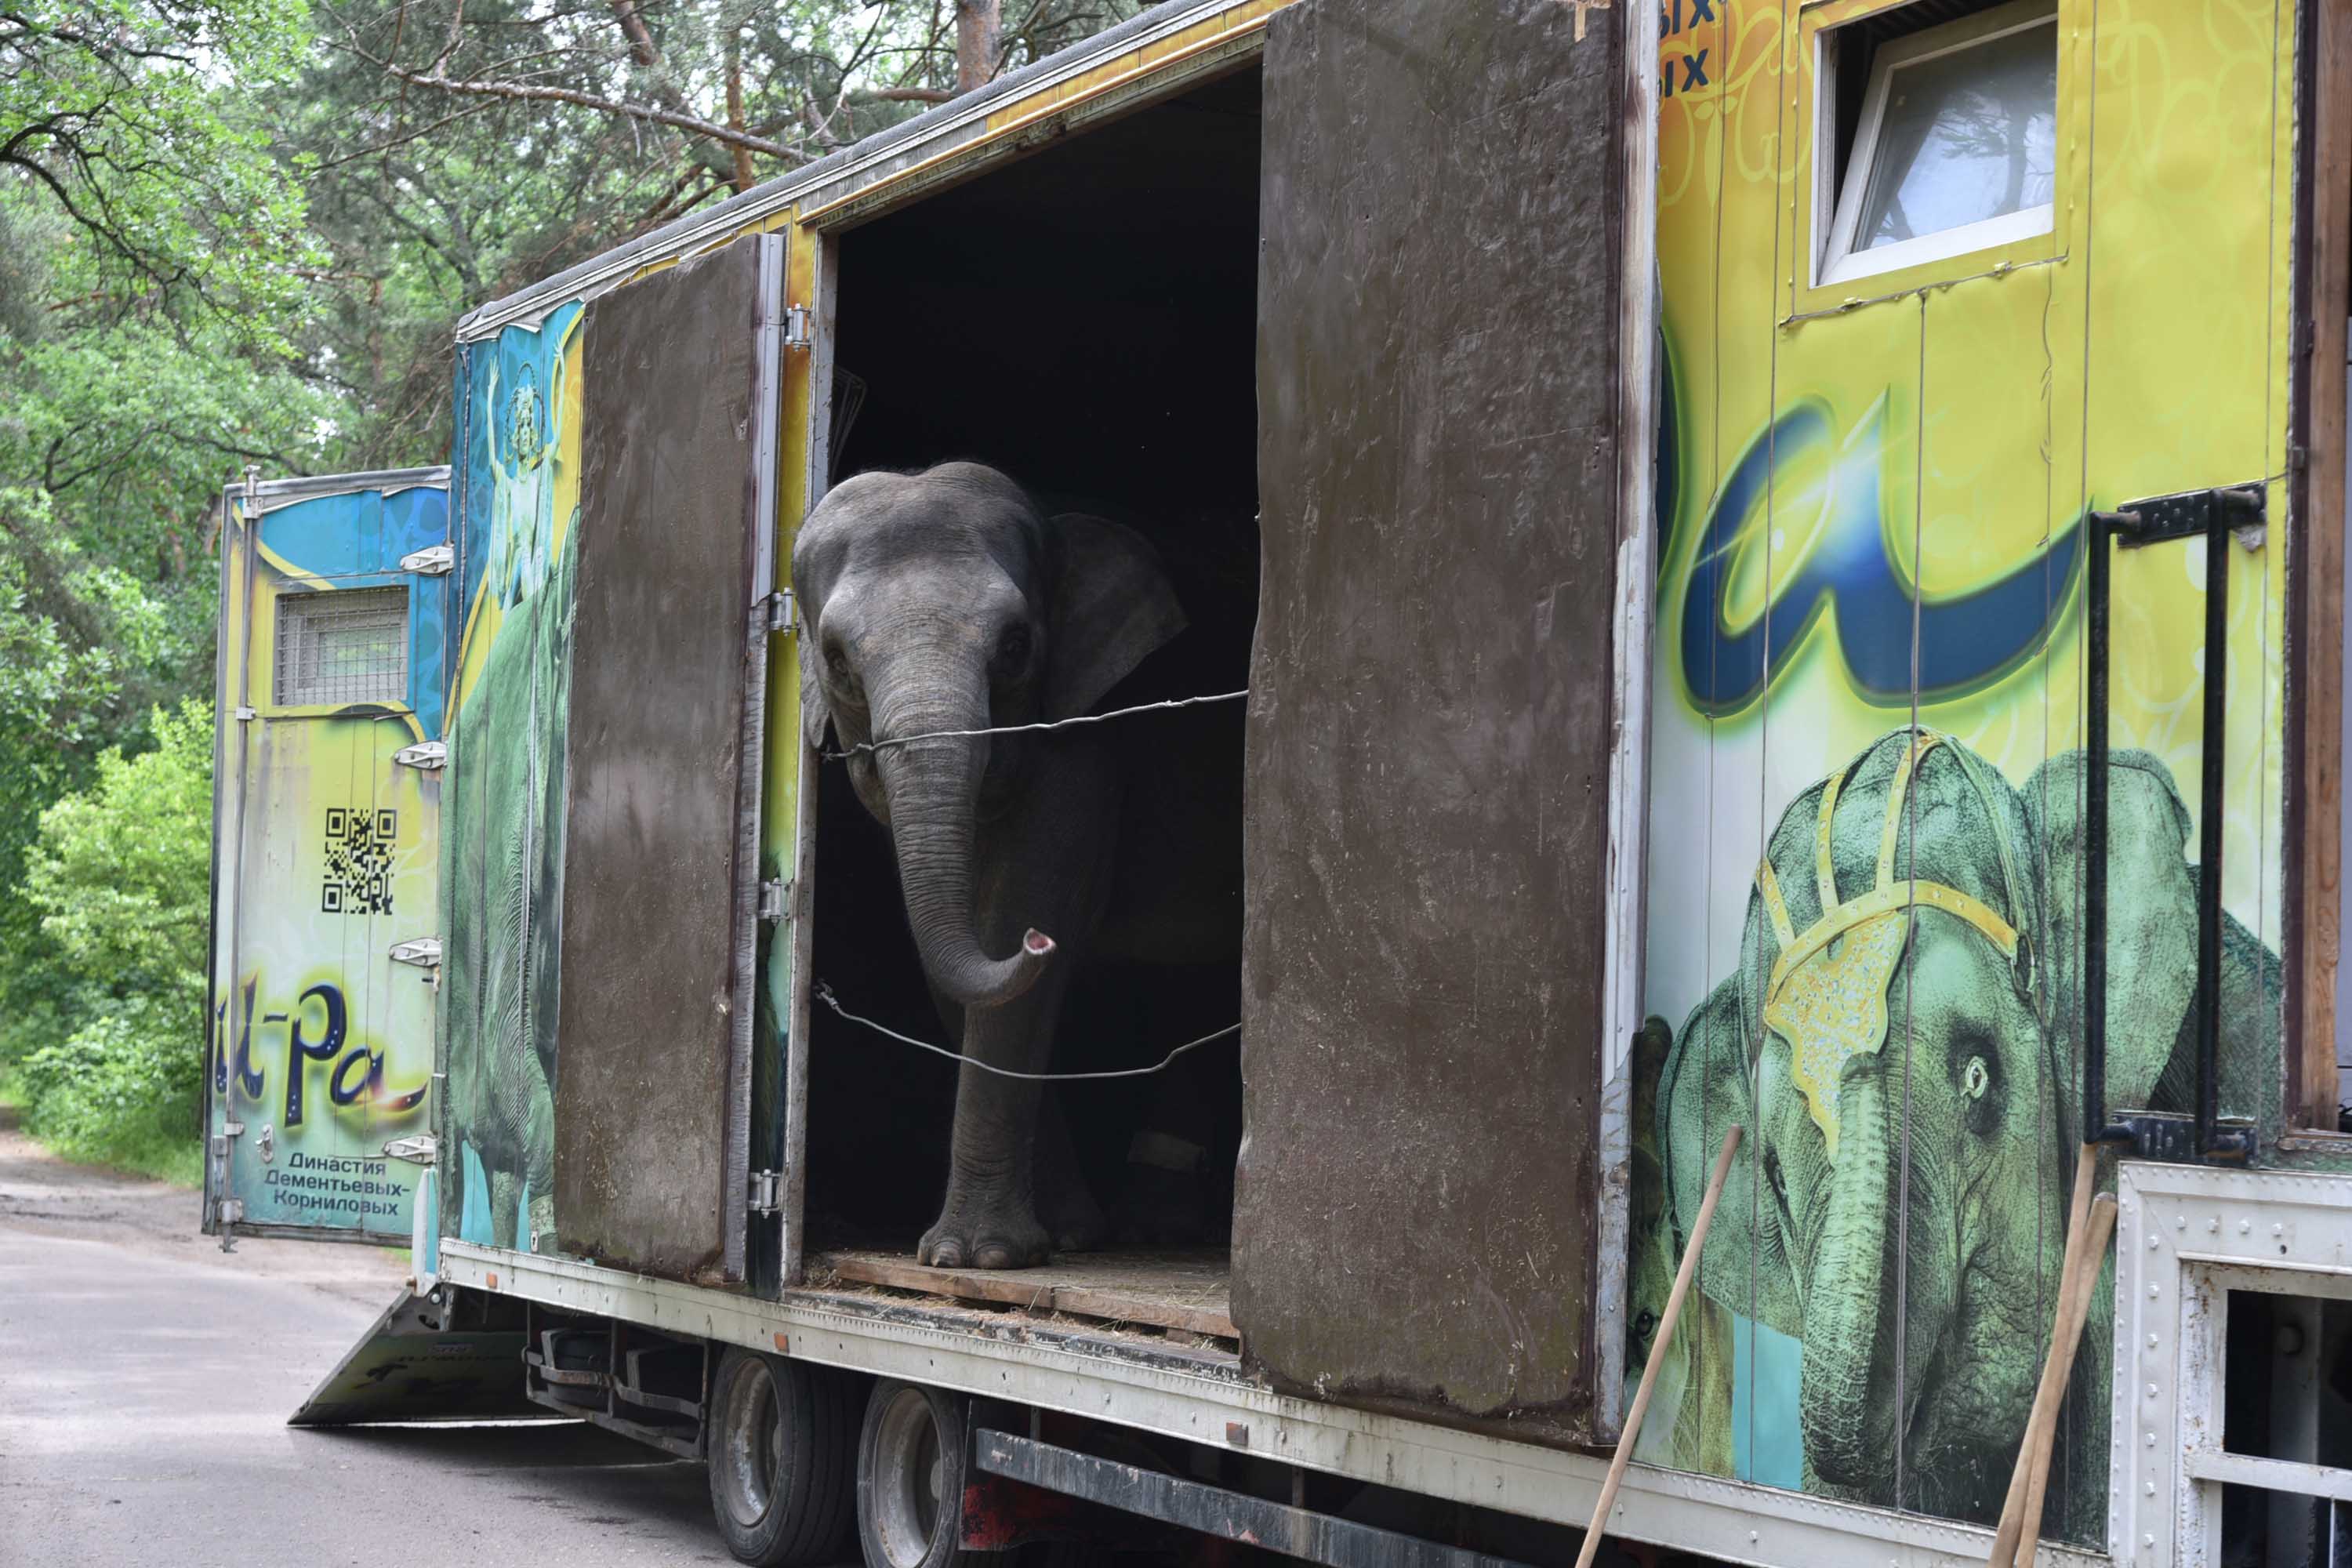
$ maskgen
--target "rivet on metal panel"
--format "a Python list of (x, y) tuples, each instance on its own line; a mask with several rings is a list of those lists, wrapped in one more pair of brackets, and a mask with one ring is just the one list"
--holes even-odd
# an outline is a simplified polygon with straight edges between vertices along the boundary
[(2239, 1225), (2239, 1230), (2242, 1235), (2251, 1233), (2251, 1220), (2242, 1219)]
[(2156, 1445), (2156, 1435), (2152, 1430), (2145, 1434), (2145, 1446), (2152, 1449)]
[(1225, 1426), (1225, 1435), (1227, 1442), (1234, 1447), (1247, 1448), (1249, 1441), (1249, 1432), (1246, 1424), (1236, 1422), (1226, 1422)]
[(2218, 1216), (2209, 1219), (2207, 1226), (2209, 1233), (2218, 1232), (2220, 1226), (2220, 1220)]
[(2147, 1347), (2152, 1350), (2157, 1349), (2159, 1343), (2159, 1335), (2151, 1332), (2147, 1337)]
[(2175, 1218), (2176, 1228), (2185, 1229), (2187, 1223), (2187, 1218), (2185, 1215), (2176, 1214)]
[(2158, 1396), (2159, 1391), (2158, 1384), (2151, 1383), (2146, 1385), (2146, 1394), (2147, 1397), (2154, 1398)]
[(2159, 1287), (2152, 1282), (2148, 1287), (2147, 1294), (2151, 1300), (2158, 1299), (2160, 1294)]
[(2150, 1234), (2147, 1239), (2148, 1247), (2152, 1250), (2157, 1249), (2160, 1247), (2160, 1237), (2155, 1234)]

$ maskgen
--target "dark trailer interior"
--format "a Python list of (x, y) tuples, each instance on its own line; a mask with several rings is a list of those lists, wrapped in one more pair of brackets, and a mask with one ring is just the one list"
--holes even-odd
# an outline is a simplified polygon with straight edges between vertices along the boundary
[[(1259, 71), (1237, 71), (849, 230), (838, 238), (834, 478), (972, 458), (1010, 473), (1047, 508), (1108, 515), (1144, 533), (1157, 548), (1190, 624), (1097, 704), (1097, 711), (1244, 688), (1257, 605), (1255, 331), (1260, 136)], [(1034, 1300), (1043, 1271), (1101, 1315), (1226, 1336), (1225, 1266), (1242, 1116), (1237, 1043), (1228, 1037), (1150, 1076), (1050, 1089), (1106, 1226), (1108, 1247), (1013, 1276), (1005, 1288)], [(950, 1281), (911, 1261), (943, 1193), (958, 1068), (852, 1023), (819, 1001), (811, 1004), (805, 1247), (812, 1277), (985, 1290), (986, 1276)], [(1119, 740), (1165, 757), (1157, 785), (1195, 796), (1183, 835), (1146, 846), (1161, 859), (1122, 869), (1145, 878), (1209, 868), (1230, 900), (1231, 951), (1163, 964), (1095, 958), (1074, 982), (1056, 1037), (1055, 1073), (1138, 1068), (1239, 1018), (1243, 706), (1229, 702), (1127, 719)], [(916, 959), (887, 833), (858, 803), (837, 760), (821, 773), (814, 879), (813, 976), (853, 1013), (953, 1049)]]

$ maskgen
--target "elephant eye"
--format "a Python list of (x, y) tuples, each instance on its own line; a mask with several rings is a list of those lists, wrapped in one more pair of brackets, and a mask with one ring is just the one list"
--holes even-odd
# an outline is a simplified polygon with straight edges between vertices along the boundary
[(1637, 1342), (1645, 1342), (1649, 1340), (1657, 1324), (1657, 1314), (1644, 1308), (1637, 1316), (1634, 1325), (1634, 1331)]
[(1974, 1100), (1982, 1099), (1990, 1086), (1990, 1069), (1982, 1057), (1971, 1057), (1966, 1065), (1963, 1075), (1963, 1092), (1969, 1100)]
[(1026, 668), (1033, 647), (1032, 635), (1026, 625), (1016, 622), (1006, 628), (1000, 638), (993, 662), (998, 673), (1005, 675), (1018, 674)]

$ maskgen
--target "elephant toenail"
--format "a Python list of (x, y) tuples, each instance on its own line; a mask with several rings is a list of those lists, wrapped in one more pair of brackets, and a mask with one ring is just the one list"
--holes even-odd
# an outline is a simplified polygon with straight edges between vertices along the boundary
[(976, 1267), (987, 1269), (1003, 1269), (1013, 1268), (1017, 1261), (1011, 1248), (1002, 1244), (987, 1244), (979, 1248), (974, 1259)]
[(961, 1266), (962, 1261), (961, 1247), (953, 1240), (943, 1240), (935, 1245), (930, 1260), (931, 1266), (950, 1268)]

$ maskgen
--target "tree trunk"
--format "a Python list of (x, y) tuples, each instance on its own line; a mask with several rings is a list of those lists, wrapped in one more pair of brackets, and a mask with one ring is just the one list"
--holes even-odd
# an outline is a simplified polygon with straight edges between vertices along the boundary
[(958, 90), (968, 91), (986, 84), (994, 77), (1001, 50), (1001, 0), (956, 0)]

